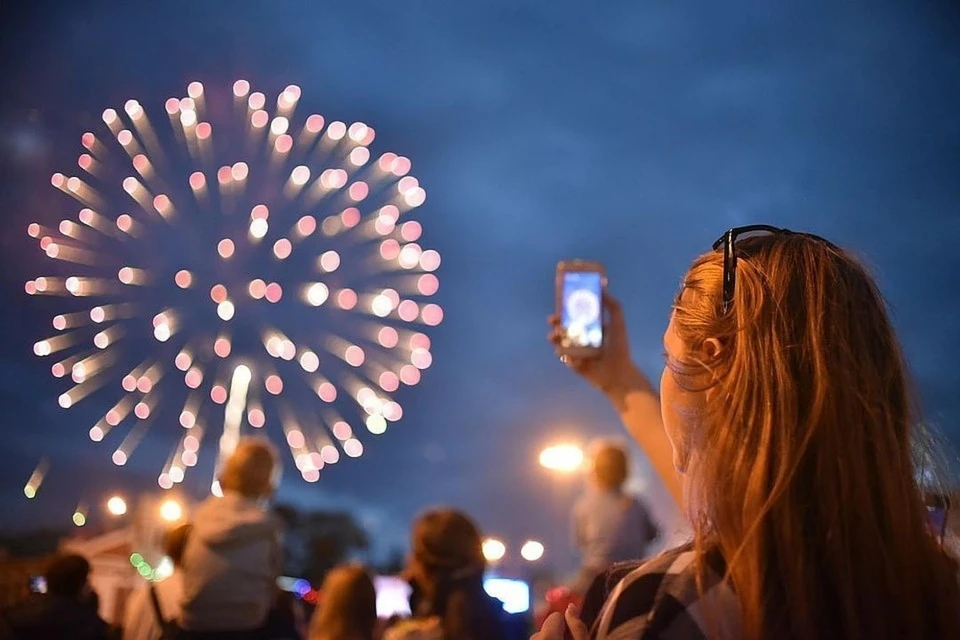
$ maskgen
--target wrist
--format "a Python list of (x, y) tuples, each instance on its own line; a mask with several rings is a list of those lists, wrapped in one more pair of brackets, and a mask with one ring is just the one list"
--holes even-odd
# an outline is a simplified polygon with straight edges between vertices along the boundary
[(653, 393), (653, 387), (641, 371), (640, 371), (632, 362), (629, 368), (609, 384), (601, 389), (604, 394), (621, 413), (625, 410), (627, 397), (634, 393)]

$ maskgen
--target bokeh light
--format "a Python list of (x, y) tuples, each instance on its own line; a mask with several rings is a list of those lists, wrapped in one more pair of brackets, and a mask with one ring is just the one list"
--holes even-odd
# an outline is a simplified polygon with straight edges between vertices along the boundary
[[(191, 467), (219, 469), (239, 437), (253, 429), (288, 433), (287, 444), (306, 481), (320, 480), (320, 467), (363, 455), (365, 439), (402, 418), (402, 385), (415, 385), (434, 360), (429, 343), (407, 341), (442, 320), (442, 309), (428, 299), (439, 291), (439, 253), (422, 245), (425, 230), (416, 210), (426, 196), (408, 158), (390, 152), (370, 154), (376, 131), (364, 122), (329, 121), (317, 113), (298, 113), (302, 90), (292, 83), (272, 98), (242, 79), (220, 88), (191, 82), (156, 111), (132, 98), (103, 111), (98, 129), (78, 132), (82, 148), (66, 171), (51, 175), (51, 185), (77, 206), (31, 222), (25, 232), (49, 259), (49, 272), (24, 283), (25, 293), (64, 296), (32, 347), (37, 357), (50, 358), (58, 406), (69, 410), (79, 403), (98, 404), (99, 418), (81, 432), (110, 448), (107, 456), (118, 466), (127, 465), (144, 439), (168, 443), (170, 454), (156, 481), (165, 490), (189, 479)], [(160, 508), (161, 519), (178, 522), (183, 516), (183, 504), (166, 500)], [(358, 379), (368, 385), (360, 412), (355, 401)], [(106, 510), (120, 516), (122, 497), (113, 496)], [(40, 483), (30, 482), (23, 492), (35, 496)], [(215, 458), (213, 465), (198, 464), (205, 454)]]

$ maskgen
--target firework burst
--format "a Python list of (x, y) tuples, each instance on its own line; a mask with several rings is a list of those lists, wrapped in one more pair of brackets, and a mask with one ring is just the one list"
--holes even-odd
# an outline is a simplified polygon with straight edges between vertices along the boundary
[[(151, 429), (176, 432), (179, 438), (157, 478), (163, 489), (180, 483), (213, 441), (218, 463), (233, 450), (241, 433), (263, 430), (281, 433), (304, 480), (318, 481), (322, 467), (362, 454), (361, 432), (379, 434), (403, 416), (395, 396), (402, 385), (415, 385), (432, 360), (427, 329), (440, 323), (443, 310), (427, 299), (438, 291), (439, 254), (418, 244), (423, 227), (412, 215), (427, 197), (405, 157), (387, 152), (374, 159), (369, 149), (376, 132), (364, 123), (327, 122), (319, 113), (295, 118), (301, 89), (289, 85), (269, 108), (267, 96), (240, 79), (229, 93), (208, 95), (199, 81), (189, 84), (186, 97), (166, 100), (164, 122), (152, 123), (136, 99), (102, 113), (105, 131), (83, 133), (77, 175), (53, 174), (52, 186), (80, 202), (76, 217), (49, 227), (33, 222), (27, 232), (54, 263), (49, 274), (25, 283), (27, 294), (64, 296), (64, 310), (52, 318), (53, 334), (35, 343), (34, 354), (52, 360), (52, 375), (73, 382), (58, 398), (64, 410), (85, 401), (103, 406), (103, 415), (89, 430), (90, 439), (112, 445), (112, 462), (124, 466)], [(28, 497), (36, 494), (46, 466), (30, 479)]]

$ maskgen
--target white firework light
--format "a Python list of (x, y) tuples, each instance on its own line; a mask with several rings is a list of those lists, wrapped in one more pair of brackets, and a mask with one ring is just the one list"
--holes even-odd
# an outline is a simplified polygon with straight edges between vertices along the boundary
[[(54, 228), (31, 223), (28, 232), (55, 263), (52, 274), (26, 282), (26, 293), (64, 296), (66, 308), (52, 319), (54, 334), (34, 344), (35, 355), (52, 359), (52, 375), (73, 382), (58, 398), (63, 409), (95, 400), (105, 411), (88, 433), (92, 440), (111, 444), (114, 464), (125, 465), (150, 428), (176, 431), (180, 438), (158, 477), (159, 486), (171, 489), (198, 461), (203, 441), (215, 442), (218, 462), (233, 450), (242, 431), (282, 430), (298, 470), (306, 481), (318, 481), (322, 467), (363, 453), (360, 431), (378, 435), (403, 415), (393, 396), (402, 385), (415, 385), (432, 360), (427, 329), (442, 322), (442, 309), (427, 299), (438, 291), (439, 254), (418, 244), (423, 227), (412, 215), (427, 197), (405, 157), (387, 152), (374, 159), (369, 149), (376, 132), (364, 123), (327, 122), (320, 114), (295, 117), (301, 89), (289, 85), (274, 102), (241, 79), (230, 94), (208, 94), (199, 82), (189, 84), (186, 97), (166, 100), (164, 123), (152, 122), (136, 99), (103, 112), (104, 131), (83, 133), (78, 175), (53, 174), (52, 185), (80, 203), (74, 220), (64, 219)], [(30, 494), (36, 495), (39, 477), (32, 477)]]

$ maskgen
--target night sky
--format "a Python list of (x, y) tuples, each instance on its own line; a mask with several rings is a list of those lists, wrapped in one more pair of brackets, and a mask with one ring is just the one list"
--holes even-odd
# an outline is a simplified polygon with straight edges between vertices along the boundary
[[(353, 508), (384, 546), (403, 541), (412, 514), (433, 503), (461, 505), (516, 548), (526, 536), (544, 539), (557, 558), (567, 539), (566, 509), (576, 483), (552, 479), (535, 464), (539, 448), (554, 441), (621, 433), (615, 414), (598, 395), (559, 365), (545, 341), (545, 317), (553, 307), (553, 269), (558, 259), (581, 256), (606, 263), (612, 290), (626, 305), (635, 359), (658, 380), (662, 334), (673, 295), (688, 263), (730, 225), (761, 222), (816, 232), (857, 251), (876, 272), (891, 307), (930, 420), (960, 443), (958, 256), (960, 233), (960, 13), (954, 3), (879, 2), (864, 10), (825, 2), (550, 2), (379, 0), (359, 2), (4, 2), (0, 14), (0, 257), (0, 402), (5, 462), (0, 468), (0, 528), (66, 525), (78, 499), (94, 503), (113, 490), (151, 487), (175, 437), (156, 425), (125, 469), (109, 463), (111, 448), (90, 442), (86, 432), (108, 405), (61, 410), (55, 399), (66, 388), (32, 352), (33, 342), (49, 334), (50, 305), (24, 295), (23, 282), (44, 272), (46, 259), (24, 232), (28, 222), (75, 216), (77, 206), (50, 187), (49, 174), (74, 168), (80, 134), (98, 122), (102, 109), (136, 97), (153, 115), (193, 79), (221, 89), (244, 77), (274, 94), (291, 82), (304, 89), (300, 105), (335, 119), (369, 122), (378, 132), (373, 148), (406, 154), (429, 197), (420, 215), (428, 245), (442, 251), (440, 295), (446, 320), (432, 335), (434, 363), (419, 386), (403, 391), (404, 419), (381, 436), (364, 438), (365, 455), (328, 468), (315, 486), (288, 472), (280, 496), (308, 507)], [(42, 455), (50, 455), (51, 470), (38, 500), (25, 501), (22, 485)], [(654, 485), (650, 499), (665, 518), (664, 500)], [(186, 484), (199, 494), (210, 478), (196, 476)]]

